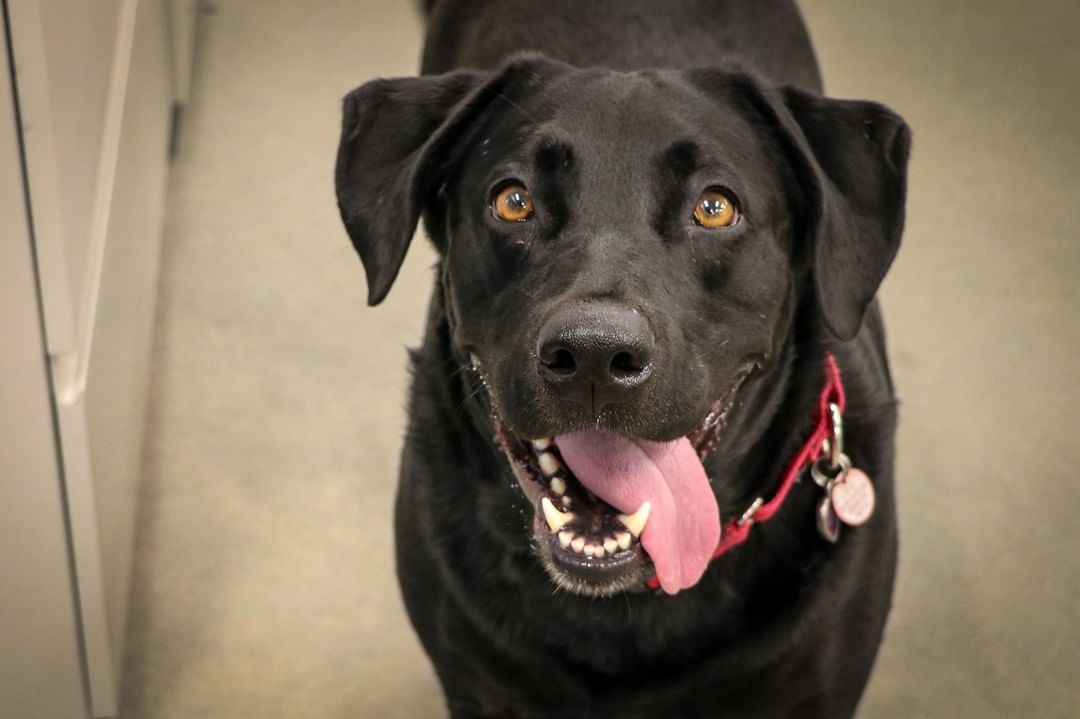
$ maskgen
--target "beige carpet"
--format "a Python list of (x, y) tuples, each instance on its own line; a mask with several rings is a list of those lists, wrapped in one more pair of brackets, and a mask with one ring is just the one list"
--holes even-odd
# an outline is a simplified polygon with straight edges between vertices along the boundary
[[(438, 687), (402, 612), (393, 574), (390, 508), (403, 423), (405, 346), (416, 342), (430, 278), (431, 252), (417, 242), (386, 305), (366, 309), (362, 272), (336, 217), (331, 176), (341, 94), (369, 77), (415, 71), (421, 28), (408, 0), (219, 0), (201, 24), (194, 93), (172, 179), (124, 697), (124, 719), (443, 717)], [(831, 94), (885, 100), (907, 117), (916, 134), (906, 243), (884, 293), (895, 369), (903, 401), (899, 467), (903, 552), (897, 604), (862, 714), (863, 718), (1080, 717), (1080, 540), (1077, 432), (1080, 428), (1080, 201), (1080, 5), (1074, 2), (806, 0), (804, 4)]]

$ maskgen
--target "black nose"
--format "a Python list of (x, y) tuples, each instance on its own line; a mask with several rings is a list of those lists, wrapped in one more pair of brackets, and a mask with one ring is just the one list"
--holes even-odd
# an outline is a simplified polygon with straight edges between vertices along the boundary
[(619, 305), (601, 304), (586, 304), (556, 311), (542, 325), (538, 339), (539, 373), (546, 383), (565, 399), (581, 404), (595, 411), (606, 405), (626, 400), (649, 379), (653, 369), (652, 360), (655, 347), (655, 339), (648, 322), (640, 312)]

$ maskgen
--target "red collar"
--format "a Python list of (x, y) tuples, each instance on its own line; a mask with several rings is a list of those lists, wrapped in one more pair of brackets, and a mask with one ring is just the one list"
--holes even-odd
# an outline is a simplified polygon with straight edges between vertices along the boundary
[[(802, 472), (820, 457), (823, 451), (823, 445), (833, 432), (830, 405), (834, 403), (842, 414), (845, 407), (846, 398), (838, 366), (832, 352), (827, 352), (825, 358), (825, 385), (819, 397), (814, 430), (787, 467), (780, 485), (773, 497), (767, 502), (761, 497), (755, 499), (741, 517), (730, 520), (723, 525), (720, 541), (711, 559), (715, 560), (747, 539), (753, 526), (769, 520), (778, 512), (793, 486)], [(646, 581), (647, 588), (656, 590), (661, 586), (655, 574)]]

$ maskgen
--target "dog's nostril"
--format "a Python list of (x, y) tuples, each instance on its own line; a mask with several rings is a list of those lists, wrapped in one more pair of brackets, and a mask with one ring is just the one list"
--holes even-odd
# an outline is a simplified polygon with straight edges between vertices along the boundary
[(557, 349), (549, 361), (545, 359), (544, 363), (549, 370), (561, 375), (572, 375), (576, 370), (576, 363), (572, 353), (565, 349)]
[(615, 354), (612, 358), (610, 365), (610, 371), (612, 375), (617, 378), (624, 378), (636, 376), (641, 373), (644, 369), (643, 363), (631, 353), (626, 351), (622, 351)]

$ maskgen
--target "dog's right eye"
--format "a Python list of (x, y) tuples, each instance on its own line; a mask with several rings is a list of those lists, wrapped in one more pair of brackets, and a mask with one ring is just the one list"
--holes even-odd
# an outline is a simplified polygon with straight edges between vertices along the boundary
[(533, 213), (533, 203), (527, 190), (521, 184), (510, 184), (505, 186), (496, 193), (492, 199), (491, 206), (492, 212), (496, 219), (509, 222), (521, 222), (527, 220)]

